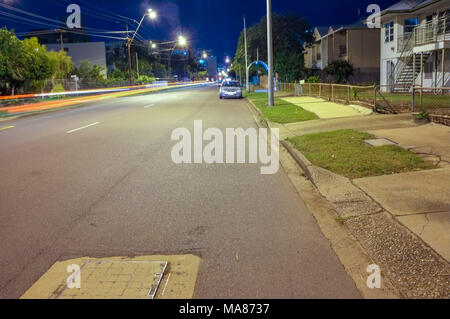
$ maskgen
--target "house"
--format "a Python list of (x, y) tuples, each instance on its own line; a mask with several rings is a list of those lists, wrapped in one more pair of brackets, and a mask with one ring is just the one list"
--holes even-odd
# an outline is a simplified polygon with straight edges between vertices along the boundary
[(321, 53), (321, 43), (319, 39), (325, 36), (329, 32), (329, 27), (315, 27), (313, 36), (314, 40), (312, 43), (304, 43), (304, 62), (305, 68), (316, 70), (323, 70), (322, 64)]
[(396, 92), (409, 92), (413, 86), (417, 86), (429, 88), (446, 87), (450, 86), (450, 0), (404, 0), (397, 3), (381, 12), (381, 48), (380, 83), (383, 91)]
[(349, 79), (350, 83), (356, 84), (361, 83), (379, 83), (379, 72), (380, 50), (379, 43), (380, 29), (371, 29), (359, 22), (351, 25), (343, 26), (317, 27), (314, 31), (314, 43), (306, 44), (304, 53), (305, 61), (305, 67), (315, 70), (324, 70), (332, 61), (346, 61), (353, 65), (354, 71), (353, 76)]

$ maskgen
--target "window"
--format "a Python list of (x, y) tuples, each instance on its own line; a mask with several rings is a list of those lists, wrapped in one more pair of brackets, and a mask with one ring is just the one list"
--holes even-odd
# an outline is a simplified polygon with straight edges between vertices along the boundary
[(340, 51), (340, 56), (343, 56), (347, 54), (347, 49), (346, 45), (341, 45), (339, 49)]
[(389, 22), (391, 23), (386, 24), (385, 29), (385, 42), (393, 42), (394, 40), (394, 22)]
[(321, 60), (321, 54), (319, 53), (317, 53), (317, 60)]
[(417, 18), (413, 18), (411, 19), (405, 19), (404, 22), (404, 33), (409, 33), (413, 32), (414, 28), (416, 27), (418, 23), (418, 19)]

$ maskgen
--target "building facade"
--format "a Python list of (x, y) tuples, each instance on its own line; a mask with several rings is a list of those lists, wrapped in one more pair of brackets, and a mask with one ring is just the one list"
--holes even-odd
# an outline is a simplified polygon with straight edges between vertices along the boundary
[(353, 67), (354, 73), (348, 81), (353, 84), (368, 83), (379, 83), (379, 78), (380, 72), (379, 68), (380, 54), (380, 47), (379, 43), (380, 29), (372, 29), (361, 23), (347, 26), (331, 26), (327, 28), (321, 27), (314, 28), (314, 39), (313, 43), (306, 44), (304, 53), (305, 67), (315, 70), (323, 70), (331, 63), (335, 61), (348, 61)]
[(409, 92), (413, 86), (417, 86), (431, 88), (446, 87), (450, 86), (450, 0), (403, 0), (381, 12), (381, 37), (380, 84), (383, 91), (398, 92)]

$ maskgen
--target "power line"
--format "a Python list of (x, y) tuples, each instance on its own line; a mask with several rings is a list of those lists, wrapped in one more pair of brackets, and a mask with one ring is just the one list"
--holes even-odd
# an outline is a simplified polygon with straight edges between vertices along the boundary
[[(84, 8), (83, 10), (83, 14), (89, 16), (93, 17), (97, 19), (101, 19), (107, 21), (114, 22), (116, 23), (120, 20), (125, 21), (121, 19), (115, 19), (114, 19), (101, 13), (93, 11), (89, 9)], [(62, 1), (66, 3), (66, 4), (70, 4), (71, 3), (63, 0), (58, 1), (50, 0), (46, 0), (52, 3), (61, 7), (66, 8), (66, 6), (65, 5), (60, 3)]]
[(91, 3), (88, 2), (84, 0), (79, 0), (82, 2), (87, 3), (85, 4), (89, 5), (97, 10), (99, 10), (107, 13), (111, 15), (117, 16), (117, 17), (132, 21), (133, 22), (137, 22), (136, 20), (131, 18), (120, 15), (112, 12), (103, 8), (99, 7), (96, 6)]
[[(23, 14), (36, 18), (37, 18), (54, 23), (58, 25), (66, 25), (62, 22), (54, 19), (52, 19), (36, 14), (32, 13), (28, 11), (16, 8), (6, 4), (0, 3), (0, 7)], [(84, 27), (84, 29), (102, 33), (102, 32), (106, 32), (108, 33), (112, 31), (102, 29), (90, 28)], [(45, 23), (41, 21), (36, 21), (32, 20), (34, 22)], [(21, 17), (24, 18), (26, 17)]]

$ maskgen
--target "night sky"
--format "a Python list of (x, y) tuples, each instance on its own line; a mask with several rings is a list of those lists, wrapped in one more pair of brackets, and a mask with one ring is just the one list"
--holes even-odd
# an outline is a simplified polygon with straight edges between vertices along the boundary
[[(227, 55), (233, 56), (235, 51), (238, 37), (243, 25), (242, 18), (245, 14), (249, 26), (260, 20), (266, 13), (266, 0), (153, 0), (89, 0), (0, 0), (0, 3), (6, 3), (18, 8), (52, 19), (56, 19), (67, 16), (65, 8), (72, 3), (80, 5), (83, 17), (84, 27), (120, 31), (125, 29), (124, 23), (112, 21), (119, 16), (111, 15), (107, 10), (118, 15), (140, 20), (146, 8), (152, 7), (159, 12), (157, 21), (146, 20), (139, 33), (147, 40), (173, 40), (181, 30), (195, 48), (212, 49), (220, 60)], [(309, 20), (312, 26), (317, 26), (353, 23), (364, 16), (368, 5), (375, 2), (383, 9), (399, 1), (397, 0), (363, 0), (359, 1), (349, 0), (317, 0), (313, 1), (293, 0), (272, 0), (273, 11), (279, 13), (295, 11)], [(0, 26), (16, 29), (17, 33), (41, 28), (45, 30), (46, 26), (35, 26), (17, 23), (10, 18), (0, 15)], [(6, 12), (26, 16), (20, 13), (14, 13), (0, 6), (0, 12)], [(95, 38), (93, 40), (108, 41), (110, 40)]]

